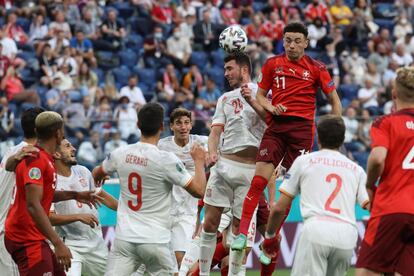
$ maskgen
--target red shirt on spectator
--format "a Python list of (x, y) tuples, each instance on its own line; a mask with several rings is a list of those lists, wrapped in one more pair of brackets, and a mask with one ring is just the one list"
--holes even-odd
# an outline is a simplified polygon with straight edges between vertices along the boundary
[(313, 121), (316, 107), (316, 94), (319, 86), (326, 95), (335, 90), (335, 85), (324, 64), (317, 61), (306, 55), (296, 62), (289, 61), (285, 54), (283, 54), (268, 59), (262, 67), (262, 73), (259, 79), (258, 86), (266, 91), (272, 90), (272, 105), (283, 104), (288, 109), (280, 116), (294, 116), (299, 117)]
[(263, 24), (263, 28), (264, 30), (263, 34), (268, 37), (272, 40), (281, 40), (283, 37), (283, 30), (285, 26), (285, 23), (281, 20), (277, 20), (276, 22), (272, 22), (268, 20)]
[(38, 185), (43, 187), (43, 196), (41, 202), (41, 204), (46, 214), (49, 214), (54, 195), (56, 179), (56, 174), (53, 156), (48, 153), (43, 149), (38, 147), (40, 151), (36, 157), (27, 157), (20, 162), (16, 168), (16, 182), (15, 191), (10, 209), (6, 219), (5, 228), (5, 236), (12, 241), (25, 243), (35, 241), (42, 241), (46, 239), (36, 226), (31, 216), (28, 211), (26, 199), (25, 186), (28, 185)]
[(304, 14), (305, 14), (306, 19), (310, 20), (308, 21), (313, 21), (314, 19), (318, 17), (321, 18), (321, 19), (324, 24), (328, 23), (328, 17), (329, 9), (322, 3), (317, 3), (319, 4), (315, 6), (313, 3), (311, 3), (306, 6)]
[(265, 28), (263, 24), (262, 24), (258, 27), (257, 27), (251, 23), (252, 24), (247, 25), (246, 30), (246, 32), (248, 39), (254, 42), (255, 42), (259, 41), (262, 36), (266, 36)]
[(22, 82), (18, 77), (14, 76), (10, 77), (9, 76), (7, 80), (6, 81), (5, 89), (6, 96), (9, 101), (12, 100), (15, 95), (20, 93), (24, 91), (24, 87)]
[(172, 20), (173, 13), (172, 9), (168, 6), (165, 6), (155, 5), (152, 10), (152, 17), (155, 18), (164, 24), (171, 24)]

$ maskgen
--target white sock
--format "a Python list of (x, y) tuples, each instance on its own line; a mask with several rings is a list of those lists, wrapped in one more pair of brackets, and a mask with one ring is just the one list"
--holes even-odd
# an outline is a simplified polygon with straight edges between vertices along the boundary
[(238, 274), (236, 275), (239, 276), (245, 276), (246, 274), (246, 266), (244, 263), (240, 268), (240, 270)]
[(200, 252), (200, 237), (196, 237), (196, 238), (192, 240), (189, 250), (187, 250), (182, 260), (181, 266), (180, 267), (179, 276), (186, 276), (188, 271), (193, 265), (193, 264), (199, 260)]
[(200, 246), (200, 257), (199, 262), (200, 272), (200, 276), (206, 276), (210, 275), (210, 269), (212, 261), (212, 260), (216, 246), (217, 233), (210, 233), (204, 232), (204, 228), (201, 233)]
[[(244, 256), (245, 252), (245, 250), (239, 251), (231, 250), (230, 248), (229, 255), (229, 270), (228, 275), (239, 275), (239, 273), (241, 269)], [(235, 236), (231, 230), (227, 232), (229, 232), (228, 238), (230, 238), (230, 240), (234, 240)]]

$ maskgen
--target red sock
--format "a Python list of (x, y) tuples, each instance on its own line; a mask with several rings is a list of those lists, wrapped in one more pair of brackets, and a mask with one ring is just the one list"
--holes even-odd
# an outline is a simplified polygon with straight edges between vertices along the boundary
[(265, 265), (261, 263), (261, 276), (272, 276), (272, 274), (275, 270), (277, 262), (278, 255), (274, 257), (273, 256), (271, 263), (267, 265)]
[(228, 276), (229, 265), (228, 267), (228, 265), (221, 268), (221, 276)]
[(191, 275), (194, 276), (199, 276), (200, 270), (198, 265), (197, 268)]
[(222, 242), (221, 242), (217, 244), (216, 247), (213, 257), (212, 263), (212, 267), (213, 267), (221, 262), (221, 260), (229, 254), (229, 252), (228, 248), (224, 247)]
[(240, 223), (240, 233), (247, 236), (248, 230), (254, 211), (257, 206), (262, 193), (265, 189), (267, 185), (268, 180), (261, 176), (255, 175), (252, 180), (250, 188), (247, 194), (243, 204), (242, 217)]

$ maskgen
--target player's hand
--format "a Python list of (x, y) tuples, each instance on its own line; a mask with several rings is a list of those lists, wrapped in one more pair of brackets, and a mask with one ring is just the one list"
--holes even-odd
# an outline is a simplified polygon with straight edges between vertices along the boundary
[(60, 244), (55, 245), (55, 252), (56, 258), (60, 266), (66, 271), (68, 271), (71, 266), (71, 263), (72, 255), (68, 247), (62, 242), (58, 243)]
[(243, 97), (247, 102), (251, 102), (253, 99), (252, 94), (252, 90), (247, 86), (249, 85), (245, 84), (241, 86), (241, 91), (240, 89), (241, 94)]
[(81, 192), (77, 192), (77, 194), (75, 200), (76, 200), (81, 203), (87, 204), (91, 209), (93, 205), (96, 208), (98, 208), (104, 200), (105, 199), (101, 197), (94, 192), (96, 191), (85, 191)]
[(209, 153), (209, 158), (207, 166), (210, 167), (214, 166), (217, 163), (218, 159), (218, 154), (216, 153)]
[(190, 153), (194, 161), (202, 161), (204, 162), (205, 155), (205, 151), (203, 147), (202, 146), (198, 144), (194, 144), (191, 149), (191, 151)]
[(102, 187), (104, 185), (105, 181), (110, 179), (110, 177), (111, 176), (107, 175), (105, 176), (101, 179), (99, 181), (95, 181), (95, 187)]
[(261, 245), (261, 248), (263, 252), (267, 257), (271, 258), (276, 256), (280, 248), (280, 244), (281, 238), (280, 234), (277, 234), (276, 236), (270, 239), (265, 239)]
[(277, 116), (282, 114), (283, 113), (287, 111), (287, 109), (284, 105), (280, 104), (278, 104), (275, 106), (272, 105), (271, 107), (265, 107), (268, 112), (272, 114)]
[(89, 227), (93, 228), (98, 225), (99, 225), (99, 222), (97, 218), (92, 214), (78, 214), (78, 221), (79, 221), (85, 224), (91, 226)]
[(16, 153), (14, 157), (17, 161), (21, 161), (24, 158), (28, 156), (34, 157), (39, 151), (39, 149), (32, 145), (26, 145), (28, 146), (24, 146), (21, 150)]

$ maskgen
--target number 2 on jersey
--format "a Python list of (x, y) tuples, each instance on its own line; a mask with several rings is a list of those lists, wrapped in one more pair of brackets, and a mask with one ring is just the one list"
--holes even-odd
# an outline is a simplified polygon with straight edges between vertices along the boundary
[(340, 209), (335, 208), (331, 207), (331, 205), (333, 201), (336, 197), (340, 190), (342, 186), (342, 180), (340, 176), (336, 174), (332, 173), (333, 174), (329, 174), (325, 179), (327, 183), (331, 184), (333, 179), (334, 180), (336, 181), (336, 186), (334, 190), (328, 198), (325, 204), (325, 210), (338, 214), (342, 213), (341, 212)]
[(142, 206), (142, 183), (141, 176), (137, 173), (133, 173), (129, 174), (128, 179), (128, 189), (131, 193), (132, 194), (136, 196), (136, 201), (135, 205), (133, 200), (128, 200), (128, 206), (131, 210), (135, 211), (139, 211)]

